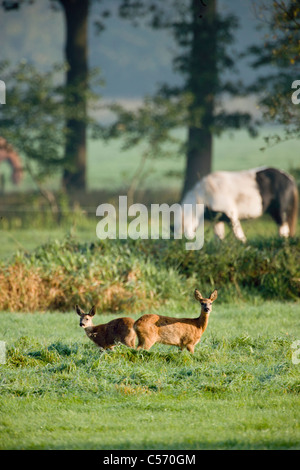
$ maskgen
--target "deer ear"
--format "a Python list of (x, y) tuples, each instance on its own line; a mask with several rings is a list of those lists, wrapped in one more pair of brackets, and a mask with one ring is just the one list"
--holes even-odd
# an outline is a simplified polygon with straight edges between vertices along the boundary
[(96, 310), (95, 306), (91, 306), (93, 307), (91, 308), (88, 315), (90, 316), (94, 316), (96, 312)]
[(76, 304), (75, 306), (75, 310), (78, 315), (83, 315), (84, 313), (80, 307)]
[(211, 294), (210, 296), (210, 300), (213, 301), (217, 299), (217, 295), (218, 295), (216, 288)]
[(197, 290), (199, 289), (195, 289), (194, 294), (195, 299), (199, 301), (199, 302), (203, 299), (202, 294)]

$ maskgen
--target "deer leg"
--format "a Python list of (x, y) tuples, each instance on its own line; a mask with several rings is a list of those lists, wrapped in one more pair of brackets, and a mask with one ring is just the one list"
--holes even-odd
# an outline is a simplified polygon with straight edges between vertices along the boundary
[(132, 348), (135, 348), (136, 337), (135, 334), (133, 338), (132, 336), (128, 342), (128, 346)]
[(138, 337), (139, 341), (137, 348), (138, 349), (142, 349), (149, 350), (155, 342), (156, 341), (152, 341), (147, 338)]
[(127, 335), (124, 340), (124, 344), (129, 347), (134, 348), (135, 348), (135, 345), (136, 335), (134, 332)]
[(188, 344), (187, 343), (186, 348), (191, 354), (194, 354), (194, 345), (192, 344)]

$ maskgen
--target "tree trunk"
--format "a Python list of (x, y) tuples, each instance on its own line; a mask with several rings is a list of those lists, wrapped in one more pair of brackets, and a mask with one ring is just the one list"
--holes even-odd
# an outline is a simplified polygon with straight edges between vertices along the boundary
[(191, 0), (192, 16), (192, 35), (190, 53), (188, 60), (188, 71), (187, 90), (191, 92), (193, 96), (193, 102), (190, 107), (190, 121), (188, 133), (187, 153), (185, 179), (182, 194), (182, 198), (196, 183), (201, 178), (211, 172), (212, 166), (212, 132), (214, 105), (214, 96), (218, 82), (216, 50), (217, 52), (216, 4), (216, 0), (211, 0), (207, 2), (207, 6), (200, 4), (198, 0)]
[(66, 27), (66, 41), (65, 54), (68, 65), (66, 77), (67, 95), (66, 102), (68, 110), (70, 106), (76, 111), (76, 115), (67, 118), (67, 133), (65, 149), (66, 162), (66, 166), (63, 173), (62, 186), (69, 192), (76, 190), (86, 190), (86, 117), (87, 113), (86, 104), (86, 92), (88, 84), (88, 66), (87, 62), (88, 48), (87, 36), (88, 24), (89, 0), (59, 0), (64, 10)]

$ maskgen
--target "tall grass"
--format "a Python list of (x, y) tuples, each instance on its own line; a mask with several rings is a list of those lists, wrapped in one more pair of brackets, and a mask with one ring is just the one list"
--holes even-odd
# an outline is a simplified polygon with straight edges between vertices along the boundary
[(57, 310), (68, 311), (76, 304), (95, 304), (100, 312), (135, 312), (177, 303), (183, 306), (192, 298), (194, 288), (197, 287), (206, 293), (215, 288), (219, 289), (219, 301), (261, 299), (298, 300), (300, 295), (300, 238), (284, 240), (278, 238), (254, 239), (245, 245), (231, 237), (220, 243), (212, 239), (206, 243), (203, 249), (198, 251), (187, 251), (183, 240), (102, 240), (95, 243), (79, 243), (69, 237), (62, 241), (52, 241), (28, 253), (20, 252), (8, 262), (0, 264), (0, 309), (14, 311)]

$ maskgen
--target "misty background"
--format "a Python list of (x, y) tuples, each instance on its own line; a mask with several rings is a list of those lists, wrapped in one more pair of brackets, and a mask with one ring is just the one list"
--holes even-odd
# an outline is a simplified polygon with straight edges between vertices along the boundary
[[(138, 26), (133, 26), (132, 22), (122, 20), (115, 13), (105, 20), (105, 30), (99, 34), (94, 24), (98, 13), (97, 4), (92, 4), (89, 19), (89, 68), (99, 67), (105, 84), (100, 91), (103, 98), (108, 99), (126, 100), (129, 105), (135, 105), (144, 95), (153, 93), (156, 89), (158, 84), (165, 82), (172, 84), (180, 84), (182, 79), (179, 74), (172, 71), (172, 62), (176, 45), (170, 33), (164, 30), (154, 30), (140, 20)], [(64, 59), (63, 54), (65, 38), (65, 27), (62, 11), (50, 9), (50, 2), (37, 2), (30, 5), (23, 5), (20, 9), (7, 12), (0, 10), (0, 31), (1, 59), (7, 59), (13, 63), (23, 60), (30, 61), (43, 70), (48, 68), (54, 63), (62, 63)], [(264, 32), (256, 30), (260, 22), (255, 12), (252, 0), (220, 0), (218, 8), (220, 12), (235, 14), (238, 18), (240, 27), (235, 31), (236, 39), (233, 49), (242, 53), (249, 45), (262, 43)], [(246, 84), (252, 81), (256, 72), (248, 65), (249, 60), (245, 59), (238, 64), (238, 72), (241, 78)], [(249, 103), (255, 113), (252, 97), (245, 106), (248, 110)], [(108, 1), (110, 8), (113, 2)]]

